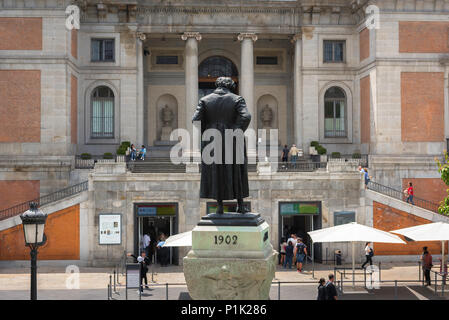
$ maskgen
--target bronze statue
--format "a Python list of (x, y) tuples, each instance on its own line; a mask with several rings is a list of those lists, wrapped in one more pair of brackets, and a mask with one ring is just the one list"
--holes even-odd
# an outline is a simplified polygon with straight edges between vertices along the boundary
[[(232, 139), (232, 144), (233, 156), (232, 163), (226, 163), (225, 144), (225, 130), (230, 129), (235, 130), (240, 128), (242, 133), (248, 128), (251, 118), (243, 98), (231, 92), (235, 89), (235, 83), (230, 77), (221, 77), (216, 80), (216, 85), (217, 89), (212, 93), (200, 99), (199, 103), (193, 116), (193, 121), (201, 121), (201, 134), (208, 129), (217, 129), (221, 134), (221, 151), (222, 163), (216, 163), (206, 164), (202, 155), (200, 198), (208, 198), (217, 200), (217, 209), (216, 213), (223, 214), (223, 200), (232, 200), (237, 199), (238, 203), (237, 213), (243, 213), (248, 212), (243, 203), (243, 198), (249, 197), (246, 145), (244, 138), (240, 144), (238, 139)], [(209, 143), (213, 143), (213, 140), (201, 143), (202, 154), (204, 149)], [(236, 159), (236, 154), (243, 154), (243, 160), (240, 164)]]

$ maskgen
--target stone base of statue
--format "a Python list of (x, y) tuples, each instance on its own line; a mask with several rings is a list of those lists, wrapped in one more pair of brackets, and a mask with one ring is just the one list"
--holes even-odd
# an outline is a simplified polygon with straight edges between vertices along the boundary
[(226, 213), (221, 215), (217, 214), (210, 214), (204, 217), (192, 231), (192, 249), (183, 260), (183, 265), (185, 278), (191, 298), (197, 300), (265, 300), (269, 299), (270, 286), (275, 274), (277, 255), (270, 242), (269, 231), (269, 225), (258, 214), (246, 213), (248, 214)]

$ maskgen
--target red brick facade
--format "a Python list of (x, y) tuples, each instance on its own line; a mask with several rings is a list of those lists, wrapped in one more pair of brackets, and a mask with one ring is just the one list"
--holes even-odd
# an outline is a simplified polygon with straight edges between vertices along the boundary
[(408, 188), (408, 183), (411, 182), (414, 188), (414, 196), (437, 203), (439, 204), (447, 195), (446, 189), (449, 188), (440, 178), (402, 178), (402, 184), (403, 190)]
[(370, 77), (369, 75), (360, 79), (360, 96), (361, 102), (360, 113), (361, 135), (361, 143), (370, 143)]
[(0, 210), (6, 209), (18, 204), (38, 198), (40, 195), (40, 180), (0, 180)]
[(444, 142), (444, 73), (420, 72), (401, 72), (401, 137), (403, 142)]
[(0, 50), (42, 50), (42, 18), (34, 18), (0, 17)]
[(399, 21), (399, 52), (404, 53), (449, 53), (449, 22), (439, 22), (423, 21), (421, 22)]
[(370, 56), (370, 32), (368, 28), (364, 28), (359, 34), (359, 49), (360, 61), (362, 61), (366, 59)]

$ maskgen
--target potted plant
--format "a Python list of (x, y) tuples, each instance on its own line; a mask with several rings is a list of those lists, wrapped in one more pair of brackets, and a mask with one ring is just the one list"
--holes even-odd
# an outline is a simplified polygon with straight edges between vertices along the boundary
[(340, 159), (341, 157), (341, 153), (339, 152), (332, 152), (331, 157), (334, 159)]
[(112, 153), (108, 152), (106, 152), (105, 154), (104, 152), (103, 159), (113, 159), (113, 157)]
[(318, 141), (311, 141), (309, 149), (309, 153), (311, 156), (318, 155), (317, 149), (316, 149), (319, 145)]
[(320, 162), (327, 162), (327, 149), (320, 145), (317, 148), (316, 146), (317, 151), (320, 156)]
[(80, 156), (80, 158), (84, 160), (88, 160), (92, 158), (91, 154), (89, 153), (82, 153)]

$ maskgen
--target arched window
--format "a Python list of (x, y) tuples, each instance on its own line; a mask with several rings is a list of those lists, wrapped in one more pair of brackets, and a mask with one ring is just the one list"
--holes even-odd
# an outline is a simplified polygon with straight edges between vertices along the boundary
[(238, 77), (238, 72), (236, 67), (231, 60), (224, 57), (218, 56), (213, 56), (205, 59), (199, 66), (199, 78), (215, 78), (224, 76), (231, 77)]
[(324, 117), (324, 121), (325, 137), (347, 137), (346, 112), (346, 96), (344, 92), (341, 88), (337, 87), (331, 87), (325, 92), (324, 101), (324, 110), (325, 108)]
[(109, 88), (105, 86), (99, 86), (93, 91), (92, 95), (91, 124), (91, 138), (114, 138), (114, 95), (113, 91)]

